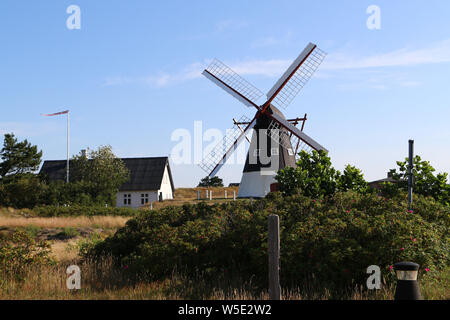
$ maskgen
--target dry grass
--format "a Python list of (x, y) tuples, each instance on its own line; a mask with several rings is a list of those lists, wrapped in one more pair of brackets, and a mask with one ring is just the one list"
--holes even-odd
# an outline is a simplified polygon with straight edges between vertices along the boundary
[[(237, 198), (237, 194), (239, 187), (198, 187), (194, 188), (178, 188), (175, 190), (174, 199), (172, 200), (165, 200), (162, 202), (154, 202), (152, 205), (153, 209), (157, 209), (169, 206), (180, 206), (186, 203), (193, 204), (203, 201), (210, 204), (231, 201), (233, 201), (233, 192), (235, 192)], [(212, 200), (206, 197), (206, 190), (212, 191)], [(200, 191), (200, 200), (197, 200), (197, 191)], [(150, 204), (143, 206), (143, 208), (149, 209)], [(225, 191), (227, 191), (227, 198), (225, 198)]]
[(0, 217), (9, 217), (24, 216), (32, 215), (32, 210), (28, 209), (17, 209), (9, 207), (5, 208), (6, 207), (0, 207)]
[(447, 269), (440, 273), (437, 278), (420, 284), (421, 292), (424, 299), (433, 299), (450, 300), (450, 268)]
[(95, 216), (89, 217), (85, 216), (73, 217), (31, 217), (27, 218), (22, 216), (0, 216), (0, 226), (5, 227), (12, 227), (10, 228), (33, 226), (41, 228), (81, 228), (86, 227), (99, 228), (103, 228), (107, 229), (123, 227), (129, 218), (130, 217), (114, 216)]
[[(131, 299), (140, 300), (150, 299), (155, 300), (188, 300), (192, 299), (201, 300), (269, 300), (268, 292), (255, 289), (255, 287), (250, 283), (238, 278), (228, 279), (226, 283), (220, 281), (208, 282), (201, 277), (191, 278), (184, 277), (174, 273), (171, 277), (161, 281), (148, 282), (144, 281), (131, 282), (126, 276), (126, 270), (114, 268), (111, 259), (107, 259), (99, 263), (81, 263), (76, 256), (77, 251), (72, 249), (76, 246), (76, 239), (63, 245), (59, 243), (52, 245), (53, 255), (58, 257), (59, 262), (55, 265), (28, 269), (23, 279), (2, 275), (0, 269), (0, 300), (5, 299), (21, 300), (25, 299), (42, 300), (50, 299), (79, 300), (93, 300), (100, 299), (123, 300)], [(316, 283), (310, 282), (295, 288), (282, 290), (282, 300), (325, 300), (332, 299), (355, 300), (392, 300), (395, 292), (395, 287), (388, 287), (383, 285), (381, 290), (366, 291), (363, 287), (358, 287), (349, 293), (336, 296)], [(449, 299), (449, 270), (443, 273), (439, 282), (435, 283), (420, 283), (421, 292), (424, 299)], [(69, 290), (66, 286), (67, 275), (66, 268), (74, 263), (81, 267), (81, 290)]]
[[(132, 299), (141, 300), (145, 299), (160, 300), (198, 299), (203, 300), (268, 300), (268, 291), (255, 291), (249, 283), (239, 285), (240, 281), (234, 281), (234, 285), (217, 283), (207, 283), (201, 278), (191, 280), (175, 274), (171, 277), (162, 281), (146, 282), (142, 281), (135, 283), (128, 281), (124, 275), (123, 270), (113, 269), (110, 259), (98, 264), (79, 264), (81, 271), (81, 290), (68, 290), (66, 286), (66, 268), (77, 261), (69, 261), (53, 266), (47, 266), (28, 270), (23, 280), (19, 280), (13, 277), (0, 277), (0, 299), (33, 299), (37, 300), (54, 299), (62, 299), (66, 300), (73, 299), (88, 300), (102, 299), (123, 300)], [(298, 288), (289, 290), (282, 290), (282, 300), (323, 300), (330, 299), (330, 295), (326, 290), (323, 294)], [(392, 299), (392, 289), (380, 290), (376, 293), (368, 293), (363, 290), (355, 290), (347, 299), (363, 300), (372, 299)]]
[(51, 257), (60, 263), (67, 263), (71, 261), (74, 261), (79, 258), (78, 253), (78, 244), (81, 238), (77, 238), (66, 241), (55, 241), (51, 243)]
[(175, 190), (175, 195), (174, 200), (197, 200), (197, 191), (200, 191), (200, 199), (206, 199), (206, 190), (213, 192), (213, 198), (218, 199), (225, 199), (225, 191), (227, 191), (227, 198), (232, 200), (233, 196), (233, 191), (236, 192), (236, 197), (239, 187), (198, 187), (194, 188), (179, 188)]

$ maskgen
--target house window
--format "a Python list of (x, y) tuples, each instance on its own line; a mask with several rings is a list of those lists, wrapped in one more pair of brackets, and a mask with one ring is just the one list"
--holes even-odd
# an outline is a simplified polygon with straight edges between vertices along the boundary
[(144, 194), (141, 194), (141, 204), (143, 205), (148, 203), (149, 201), (148, 193)]
[(290, 156), (294, 155), (294, 153), (292, 149), (290, 148), (288, 148), (288, 153)]
[(124, 202), (123, 200), (124, 205), (131, 205), (131, 194), (124, 194)]

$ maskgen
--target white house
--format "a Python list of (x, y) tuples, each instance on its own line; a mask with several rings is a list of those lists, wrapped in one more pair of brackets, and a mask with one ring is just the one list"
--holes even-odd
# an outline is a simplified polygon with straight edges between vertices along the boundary
[(119, 191), (116, 195), (116, 207), (128, 207), (137, 208), (151, 202), (173, 199), (174, 191), (174, 186), (168, 159), (168, 157), (158, 157), (154, 158), (121, 158), (130, 172), (130, 180), (122, 185)]
[[(116, 207), (126, 207), (137, 208), (152, 202), (173, 199), (175, 189), (170, 168), (168, 157), (144, 157), (142, 158), (123, 158), (121, 159), (130, 172), (130, 179), (120, 187), (119, 191), (116, 195)], [(52, 181), (65, 179), (66, 160), (46, 160), (40, 171), (41, 174), (45, 174)]]

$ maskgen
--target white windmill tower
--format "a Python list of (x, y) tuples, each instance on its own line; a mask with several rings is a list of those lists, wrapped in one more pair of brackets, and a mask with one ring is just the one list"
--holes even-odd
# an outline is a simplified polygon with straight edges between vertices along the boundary
[[(267, 101), (260, 106), (255, 102), (264, 94), (216, 58), (202, 74), (247, 106), (256, 108), (256, 113), (252, 120), (243, 119), (234, 120), (235, 126), (213, 150), (206, 154), (199, 166), (211, 177), (215, 176), (226, 161), (250, 131), (254, 128), (245, 164), (238, 194), (239, 198), (252, 197), (264, 197), (270, 190), (270, 186), (275, 182), (275, 176), (277, 171), (288, 166), (295, 167), (296, 157), (299, 149), (310, 151), (314, 149), (327, 151), (324, 147), (303, 132), (303, 128), (306, 117), (287, 120), (279, 109), (285, 109), (311, 77), (325, 57), (325, 53), (314, 44), (310, 43), (306, 47), (267, 94)], [(301, 130), (295, 126), (302, 121)]]

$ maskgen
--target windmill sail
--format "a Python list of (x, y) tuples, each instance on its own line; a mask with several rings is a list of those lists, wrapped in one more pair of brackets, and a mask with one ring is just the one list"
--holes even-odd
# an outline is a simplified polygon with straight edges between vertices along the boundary
[(249, 131), (254, 127), (256, 121), (256, 117), (251, 121), (247, 121), (250, 119), (241, 117), (238, 122), (248, 122), (248, 124), (244, 130), (243, 130), (236, 125), (232, 129), (227, 132), (222, 141), (221, 141), (209, 151), (207, 152), (199, 165), (207, 174), (211, 177), (215, 176), (218, 171), (239, 145), (246, 136)]
[[(297, 143), (296, 139), (301, 141), (308, 146), (316, 150), (323, 150), (327, 153), (329, 151), (313, 139), (283, 118), (276, 114), (269, 115), (273, 120), (269, 126), (269, 129), (279, 129), (284, 128), (288, 130), (292, 135), (291, 139), (294, 139), (295, 144), (290, 141), (289, 140), (290, 136), (284, 137), (280, 137), (280, 143), (286, 145), (284, 146), (291, 145), (296, 145)], [(287, 142), (289, 141), (289, 145)]]
[(295, 155), (296, 158), (298, 158), (298, 153), (303, 150), (309, 153), (314, 149), (309, 145), (302, 140), (296, 135), (287, 133), (279, 123), (273, 120), (272, 120), (267, 131), (267, 135), (276, 143), (278, 143), (286, 150), (289, 155)]
[(302, 52), (291, 65), (277, 82), (267, 94), (268, 102), (279, 108), (286, 109), (287, 107), (316, 71), (318, 67), (324, 59), (327, 54), (321, 50), (314, 44), (310, 43)]
[(263, 94), (262, 92), (219, 60), (215, 59), (202, 74), (240, 101), (244, 103), (246, 106), (258, 108), (256, 102)]

